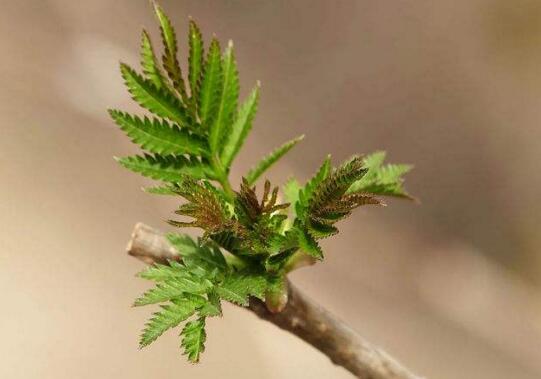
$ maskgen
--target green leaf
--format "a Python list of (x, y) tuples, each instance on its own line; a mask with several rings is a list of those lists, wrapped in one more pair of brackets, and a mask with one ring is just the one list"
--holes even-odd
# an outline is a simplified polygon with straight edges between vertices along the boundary
[(310, 198), (311, 198), (316, 187), (326, 179), (331, 171), (331, 157), (332, 156), (328, 155), (316, 173), (306, 184), (299, 193), (299, 201), (305, 206)]
[(373, 153), (364, 157), (363, 159), (364, 163), (364, 166), (369, 169), (368, 176), (375, 174), (375, 170), (377, 170), (383, 163), (386, 157), (386, 152), (384, 151), (377, 151)]
[(177, 195), (173, 190), (171, 186), (165, 185), (161, 186), (145, 187), (144, 186), (143, 191), (150, 194), (162, 195), (166, 195), (175, 196)]
[(321, 222), (314, 220), (310, 220), (307, 223), (308, 230), (311, 236), (315, 239), (321, 239), (329, 237), (334, 235), (338, 233), (338, 229), (327, 222)]
[(157, 88), (152, 81), (144, 78), (127, 65), (121, 62), (121, 72), (126, 85), (134, 100), (138, 102), (143, 107), (147, 109), (158, 116), (166, 118), (177, 123), (181, 126), (193, 129), (197, 132), (199, 132), (183, 106), (178, 99), (162, 89)]
[(141, 50), (141, 64), (143, 71), (144, 75), (159, 89), (166, 88), (166, 81), (163, 76), (157, 63), (151, 42), (150, 38), (145, 29), (142, 33)]
[(187, 175), (196, 178), (212, 178), (213, 175), (209, 166), (196, 159), (189, 159), (183, 156), (175, 156), (171, 155), (165, 156), (144, 154), (143, 156), (132, 156), (120, 158), (115, 158), (121, 165), (130, 170), (150, 178), (167, 182), (179, 182)]
[(234, 112), (236, 111), (239, 93), (239, 81), (237, 68), (233, 50), (233, 45), (231, 40), (224, 54), (222, 63), (223, 71), (223, 75), (221, 95), (215, 119), (210, 130), (209, 141), (210, 148), (213, 153), (218, 153), (223, 144), (222, 143), (228, 132)]
[(204, 344), (206, 340), (205, 323), (205, 317), (200, 318), (186, 323), (181, 333), (182, 339), (181, 345), (184, 350), (184, 354), (187, 355), (189, 361), (193, 363), (197, 363), (199, 361), (201, 353), (203, 352), (205, 348)]
[(257, 165), (249, 171), (246, 177), (247, 180), (250, 185), (255, 183), (256, 180), (277, 161), (288, 152), (299, 142), (304, 138), (304, 134), (298, 137), (285, 143), (271, 152), (270, 154), (261, 159)]
[(242, 104), (235, 117), (231, 128), (226, 137), (226, 141), (222, 150), (221, 160), (225, 168), (229, 168), (234, 158), (235, 158), (244, 142), (252, 127), (252, 122), (257, 111), (259, 96), (260, 85), (258, 81), (256, 86), (243, 104)]
[(222, 312), (219, 295), (214, 291), (210, 291), (207, 295), (207, 301), (198, 311), (199, 315), (202, 316), (214, 317), (215, 316), (221, 316)]
[(204, 49), (203, 41), (201, 33), (196, 23), (192, 20), (190, 20), (189, 27), (189, 79), (192, 99), (197, 99), (201, 83), (200, 82), (203, 63)]
[(164, 68), (172, 82), (174, 87), (180, 94), (183, 100), (187, 104), (188, 99), (186, 93), (185, 85), (177, 55), (177, 43), (175, 31), (169, 19), (159, 5), (155, 4), (155, 12), (159, 21), (162, 39), (164, 47), (164, 53), (162, 59)]
[(139, 273), (138, 272), (138, 276), (144, 279), (151, 280), (157, 282), (165, 281), (174, 279), (190, 277), (190, 273), (189, 272), (184, 265), (176, 261), (170, 261), (168, 265), (156, 264), (148, 267), (144, 270)]
[(202, 294), (207, 292), (212, 286), (212, 285), (209, 281), (194, 277), (179, 277), (161, 282), (151, 289), (146, 292), (134, 302), (134, 306), (140, 306), (159, 303), (182, 297), (184, 293), (197, 294)]
[(173, 233), (168, 233), (166, 236), (169, 242), (175, 247), (182, 257), (184, 263), (188, 266), (192, 265), (201, 267), (209, 272), (215, 269), (224, 272), (227, 268), (227, 264), (223, 255), (217, 247), (207, 245), (203, 246), (199, 243), (195, 241), (189, 236), (185, 234)]
[(206, 62), (204, 69), (199, 97), (199, 114), (202, 124), (208, 129), (214, 120), (222, 93), (222, 81), (223, 77), (220, 46), (219, 42), (214, 38), (211, 42), (207, 56)]
[(301, 187), (298, 181), (294, 178), (290, 178), (283, 187), (283, 191), (285, 195), (287, 202), (290, 203), (290, 208), (293, 213), (293, 216), (296, 217), (296, 204), (299, 199), (299, 194)]
[(319, 260), (323, 260), (323, 253), (320, 246), (314, 238), (308, 233), (302, 229), (298, 229), (298, 240), (300, 249), (305, 252), (311, 256)]
[(150, 152), (166, 155), (169, 154), (179, 155), (183, 154), (200, 155), (207, 155), (207, 147), (205, 141), (198, 137), (176, 126), (172, 126), (165, 120), (154, 119), (150, 120), (146, 115), (143, 119), (117, 110), (109, 110), (109, 114), (120, 127), (130, 138), (133, 142), (138, 144), (144, 149)]
[(174, 301), (173, 303), (159, 306), (163, 309), (162, 310), (153, 314), (153, 316), (146, 324), (140, 339), (140, 348), (145, 347), (154, 341), (166, 331), (171, 328), (176, 327), (181, 322), (187, 319), (195, 313), (195, 308), (194, 303), (178, 301)]
[(402, 185), (404, 181), (403, 176), (411, 170), (413, 166), (405, 164), (391, 164), (383, 165), (385, 157), (385, 152), (379, 151), (367, 156), (363, 158), (364, 166), (368, 171), (364, 177), (352, 184), (346, 193), (367, 193), (385, 196), (390, 196), (413, 199), (405, 190)]
[(225, 279), (216, 289), (217, 294), (223, 299), (243, 306), (247, 306), (249, 301), (249, 296), (254, 296), (262, 300), (264, 300), (265, 291), (267, 287), (267, 280), (263, 274), (246, 271), (239, 271), (237, 272), (233, 272), (225, 278)]

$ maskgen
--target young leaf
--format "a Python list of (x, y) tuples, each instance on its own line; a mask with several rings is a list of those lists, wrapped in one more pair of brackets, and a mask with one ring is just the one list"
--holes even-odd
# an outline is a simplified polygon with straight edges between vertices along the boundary
[(167, 182), (179, 182), (187, 175), (194, 178), (212, 178), (213, 174), (209, 166), (196, 159), (189, 159), (182, 156), (175, 156), (171, 155), (165, 156), (144, 154), (143, 156), (131, 156), (120, 158), (115, 158), (121, 165), (130, 170), (150, 178)]
[(232, 272), (216, 289), (217, 293), (221, 298), (246, 307), (250, 296), (254, 296), (262, 300), (264, 299), (265, 291), (267, 287), (267, 280), (262, 274), (243, 271), (236, 272)]
[(177, 123), (181, 126), (193, 129), (194, 131), (199, 132), (183, 106), (178, 99), (167, 92), (159, 89), (149, 80), (144, 78), (127, 65), (121, 62), (121, 72), (126, 85), (134, 100), (138, 102), (143, 107), (147, 109), (158, 116), (166, 118)]
[(314, 189), (310, 201), (310, 210), (313, 211), (328, 206), (342, 197), (350, 187), (352, 183), (359, 180), (365, 175), (368, 170), (364, 166), (362, 158), (358, 156), (356, 156), (344, 163), (330, 174), (327, 178), (319, 183)]
[(207, 147), (205, 141), (198, 137), (176, 126), (172, 126), (165, 120), (154, 119), (150, 120), (146, 115), (143, 119), (117, 110), (109, 110), (109, 114), (120, 127), (131, 139), (135, 143), (139, 144), (142, 148), (150, 152), (164, 155), (171, 154), (178, 155), (187, 154), (199, 156), (207, 154)]
[(160, 282), (182, 278), (190, 277), (190, 273), (183, 264), (176, 261), (170, 261), (168, 265), (156, 264), (148, 267), (144, 270), (139, 273), (138, 272), (138, 276), (144, 279), (151, 280), (151, 281)]
[(294, 178), (290, 178), (283, 187), (283, 191), (287, 200), (291, 204), (290, 208), (293, 213), (293, 216), (296, 217), (296, 205), (299, 200), (299, 194), (301, 187), (298, 181)]
[[(290, 223), (285, 210), (289, 204), (278, 204), (278, 187), (272, 188), (270, 182), (265, 181), (261, 200), (252, 184), (303, 137), (287, 142), (262, 159), (248, 174), (237, 191), (231, 188), (228, 176), (231, 165), (250, 132), (259, 101), (259, 82), (242, 105), (238, 107), (239, 79), (231, 41), (223, 56), (217, 39), (213, 38), (205, 57), (202, 35), (194, 21), (190, 20), (189, 35), (188, 78), (185, 84), (179, 62), (176, 36), (170, 20), (159, 6), (154, 5), (160, 27), (164, 50), (160, 69), (148, 32), (143, 31), (141, 46), (142, 75), (121, 63), (122, 76), (133, 99), (156, 116), (134, 116), (114, 109), (108, 112), (128, 137), (149, 153), (116, 159), (126, 168), (162, 182), (159, 186), (144, 189), (149, 193), (180, 196), (187, 200), (174, 213), (191, 219), (168, 222), (178, 227), (193, 226), (204, 228), (203, 238), (195, 240), (183, 234), (168, 234), (167, 239), (180, 254), (165, 264), (155, 264), (138, 275), (154, 282), (155, 286), (136, 300), (134, 305), (160, 304), (161, 309), (147, 323), (141, 337), (140, 347), (148, 345), (166, 331), (184, 321), (188, 321), (181, 332), (181, 345), (190, 362), (197, 362), (204, 350), (206, 317), (221, 316), (221, 300), (247, 306), (252, 296), (264, 300), (270, 312), (282, 310), (287, 301), (286, 272), (324, 257), (318, 240), (339, 232), (334, 224), (350, 214), (354, 208), (367, 204), (383, 204), (373, 194), (408, 197), (403, 187), (403, 176), (411, 167), (406, 165), (383, 165), (385, 153), (379, 152), (363, 158), (356, 157), (333, 170), (328, 156), (314, 176), (302, 187), (293, 178), (283, 187), (296, 219)], [(215, 187), (210, 181), (220, 182), (221, 188)]]
[(308, 233), (302, 229), (298, 229), (298, 240), (300, 249), (316, 259), (321, 260), (323, 259), (323, 253), (321, 248), (315, 239)]
[(200, 85), (201, 72), (203, 64), (204, 47), (201, 33), (196, 23), (192, 20), (190, 20), (189, 25), (189, 80), (191, 91), (191, 95), (192, 99), (197, 99), (199, 91)]
[(304, 134), (298, 137), (285, 143), (271, 152), (270, 154), (261, 159), (257, 165), (249, 171), (246, 177), (248, 183), (252, 184), (267, 170), (277, 161), (288, 152), (299, 142), (304, 138)]
[(222, 312), (221, 304), (219, 295), (214, 291), (210, 291), (207, 295), (207, 301), (198, 311), (198, 315), (208, 317), (221, 316)]
[[(356, 156), (339, 167), (322, 180), (318, 180), (316, 184), (312, 182), (307, 193), (301, 192), (301, 200), (297, 208), (298, 220), (296, 225), (302, 232), (299, 237), (299, 241), (306, 245), (302, 247), (310, 254), (310, 246), (315, 246), (307, 235), (314, 240), (325, 238), (338, 233), (338, 229), (333, 224), (350, 215), (352, 210), (362, 205), (371, 204), (382, 205), (381, 201), (369, 194), (345, 194), (352, 183), (363, 177), (367, 171), (361, 157)], [(313, 253), (317, 251), (312, 248)]]
[(169, 19), (165, 14), (159, 5), (155, 4), (155, 12), (159, 21), (163, 44), (164, 44), (164, 53), (162, 59), (165, 70), (173, 83), (174, 88), (179, 92), (185, 104), (187, 104), (188, 99), (186, 93), (185, 85), (177, 55), (177, 46), (176, 35)]
[(390, 196), (413, 199), (403, 188), (403, 176), (412, 169), (412, 165), (400, 164), (392, 164), (382, 165), (385, 158), (385, 152), (380, 151), (364, 157), (364, 166), (368, 171), (365, 176), (351, 185), (347, 192), (350, 193), (368, 193), (385, 196)]
[(209, 290), (212, 285), (210, 282), (187, 276), (188, 277), (179, 277), (159, 283), (153, 288), (144, 293), (142, 296), (135, 300), (134, 306), (140, 306), (159, 303), (182, 297), (184, 293), (197, 294), (202, 294)]
[(204, 344), (206, 340), (205, 323), (205, 317), (198, 318), (199, 319), (187, 322), (181, 333), (182, 339), (181, 345), (184, 349), (184, 354), (187, 355), (189, 361), (193, 363), (197, 363), (199, 361), (201, 353), (204, 351)]
[(233, 50), (234, 49), (231, 40), (224, 54), (222, 66), (223, 66), (222, 94), (217, 109), (216, 116), (210, 129), (209, 144), (212, 152), (217, 153), (221, 148), (224, 137), (228, 132), (228, 128), (231, 123), (232, 117), (237, 107), (237, 103), (239, 94), (239, 81), (237, 68)]
[(162, 186), (158, 186), (146, 187), (142, 188), (144, 192), (151, 194), (162, 195), (176, 196), (177, 194), (173, 191), (171, 186), (165, 185), (160, 185)]
[(217, 269), (223, 273), (227, 268), (227, 264), (223, 255), (218, 248), (207, 245), (203, 246), (199, 243), (195, 241), (189, 236), (185, 234), (173, 233), (168, 233), (166, 236), (168, 240), (179, 252), (182, 257), (184, 263), (188, 266), (192, 265), (202, 267), (208, 272)]
[(205, 232), (203, 238), (234, 229), (236, 224), (235, 220), (231, 218), (229, 208), (222, 192), (213, 186), (209, 182), (203, 181), (199, 182), (189, 177), (185, 177), (182, 181), (176, 184), (174, 190), (177, 194), (189, 201), (179, 206), (175, 213), (179, 215), (189, 217), (194, 219), (188, 222), (184, 221), (168, 220), (168, 224), (178, 227), (195, 227), (202, 228)]
[(181, 322), (187, 319), (195, 313), (196, 308), (193, 303), (185, 301), (176, 301), (165, 305), (161, 305), (162, 310), (153, 314), (153, 317), (145, 324), (145, 328), (140, 339), (140, 348), (145, 347), (154, 341), (166, 331), (171, 328), (176, 327)]
[(155, 55), (153, 49), (150, 38), (145, 29), (142, 33), (141, 50), (141, 64), (143, 72), (148, 79), (154, 84), (156, 88), (161, 89), (166, 87), (166, 82), (162, 74), (156, 61)]
[(214, 38), (211, 42), (207, 56), (206, 63), (204, 69), (199, 97), (199, 114), (202, 124), (208, 129), (212, 123), (216, 113), (222, 93), (222, 81), (223, 77), (221, 57), (220, 46), (218, 40)]
[(322, 219), (310, 219), (307, 223), (309, 234), (315, 239), (322, 239), (327, 238), (334, 235), (338, 233), (338, 229), (332, 225), (332, 222), (330, 222), (326, 219), (320, 220)]
[(308, 202), (311, 198), (314, 190), (321, 182), (327, 178), (331, 170), (331, 159), (330, 155), (328, 155), (316, 173), (306, 184), (298, 193), (298, 200), (295, 206), (295, 215), (301, 219), (305, 219), (305, 214), (308, 206)]
[(283, 187), (283, 190), (286, 198), (289, 203), (293, 205), (298, 201), (299, 197), (299, 193), (301, 189), (301, 187), (298, 181), (294, 178), (290, 178), (285, 184)]
[(256, 86), (238, 111), (231, 128), (227, 135), (226, 140), (222, 149), (221, 158), (224, 167), (229, 168), (233, 160), (236, 156), (251, 129), (253, 119), (257, 110), (259, 95), (260, 84), (258, 82)]

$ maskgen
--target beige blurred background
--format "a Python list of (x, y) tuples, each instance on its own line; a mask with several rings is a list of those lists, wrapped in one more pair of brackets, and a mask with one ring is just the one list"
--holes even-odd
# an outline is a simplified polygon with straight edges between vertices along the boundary
[[(252, 137), (234, 169), (234, 179), (255, 162), (255, 158), (287, 139), (305, 132), (308, 138), (268, 175), (278, 184), (294, 173), (307, 179), (328, 151), (338, 160), (357, 152), (387, 149), (391, 160), (416, 164), (407, 185), (423, 204), (393, 202), (385, 209), (363, 209), (342, 226), (340, 237), (326, 241), (327, 259), (323, 264), (294, 274), (291, 280), (373, 342), (378, 343), (424, 377), (444, 379), (531, 379), (541, 377), (541, 219), (539, 162), (541, 158), (541, 2), (537, 0), (507, 0), (191, 1), (161, 0), (179, 30), (184, 54), (188, 14), (197, 19), (208, 36), (215, 32), (222, 40), (235, 39), (244, 94), (258, 78), (263, 84), (262, 101)], [(137, 349), (138, 333), (151, 309), (130, 309), (130, 302), (148, 285), (134, 276), (142, 264), (125, 256), (124, 249), (134, 223), (141, 221), (167, 230), (163, 221), (176, 204), (172, 200), (147, 195), (139, 191), (145, 180), (118, 167), (111, 157), (136, 151), (106, 116), (106, 107), (134, 108), (120, 82), (118, 59), (136, 65), (141, 26), (158, 35), (148, 1), (0, 0), (0, 231), (0, 289), (3, 297), (0, 315), (0, 378), (314, 378), (350, 378), (313, 348), (242, 310), (226, 305), (223, 319), (210, 321), (207, 349), (201, 365), (191, 367), (179, 353), (177, 332), (172, 332), (142, 352)]]

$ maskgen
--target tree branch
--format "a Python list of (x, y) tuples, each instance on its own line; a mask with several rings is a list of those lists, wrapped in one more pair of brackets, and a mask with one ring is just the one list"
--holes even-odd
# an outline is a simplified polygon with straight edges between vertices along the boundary
[[(257, 299), (251, 299), (249, 309), (262, 319), (266, 320), (285, 330), (290, 332), (302, 339), (329, 357), (332, 362), (347, 369), (358, 378), (365, 379), (422, 379), (412, 373), (385, 352), (367, 341), (329, 312), (308, 298), (289, 282), (289, 300), (284, 310), (279, 313), (270, 313), (264, 303)], [(176, 250), (169, 243), (162, 233), (139, 222), (135, 227), (130, 241), (127, 248), (128, 253), (148, 264), (159, 263), (166, 264), (168, 260), (177, 260), (181, 259)]]

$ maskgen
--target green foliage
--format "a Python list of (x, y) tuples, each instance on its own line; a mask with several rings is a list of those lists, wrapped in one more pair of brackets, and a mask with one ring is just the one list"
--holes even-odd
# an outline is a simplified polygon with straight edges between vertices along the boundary
[(350, 193), (367, 193), (384, 196), (390, 196), (413, 199), (403, 188), (403, 176), (411, 170), (413, 166), (405, 164), (389, 164), (383, 165), (386, 153), (381, 151), (367, 156), (363, 159), (364, 165), (368, 170), (365, 176), (353, 184), (348, 191)]
[(200, 86), (200, 80), (203, 63), (204, 47), (201, 33), (196, 23), (192, 20), (190, 20), (189, 27), (189, 80), (191, 92), (191, 96), (193, 99), (197, 99)]
[(111, 117), (130, 138), (133, 142), (138, 144), (147, 151), (162, 155), (173, 154), (177, 155), (186, 154), (197, 156), (205, 155), (207, 150), (206, 143), (204, 140), (176, 126), (171, 126), (167, 121), (154, 118), (152, 120), (145, 116), (143, 119), (117, 110), (110, 110), (109, 112)]
[(195, 304), (188, 301), (184, 302), (176, 299), (169, 304), (161, 305), (161, 311), (154, 313), (152, 318), (146, 323), (145, 328), (141, 334), (140, 345), (141, 348), (148, 345), (154, 341), (166, 331), (171, 328), (175, 327), (195, 313)]
[(155, 155), (145, 154), (142, 156), (133, 156), (116, 159), (121, 165), (130, 170), (150, 178), (166, 182), (179, 182), (186, 176), (194, 178), (211, 178), (213, 174), (210, 166), (195, 157), (187, 158), (181, 155), (177, 156), (170, 155), (164, 156), (157, 154)]
[(209, 140), (211, 151), (217, 154), (220, 154), (220, 149), (223, 144), (222, 142), (230, 127), (234, 112), (237, 108), (237, 104), (239, 93), (239, 81), (236, 63), (234, 56), (232, 43), (230, 43), (224, 54), (222, 64), (223, 76), (222, 81), (221, 96), (216, 109), (216, 115), (210, 133)]
[(172, 233), (166, 236), (183, 260), (153, 265), (139, 274), (141, 278), (154, 282), (154, 286), (135, 300), (134, 306), (154, 305), (160, 308), (146, 324), (140, 340), (141, 347), (148, 345), (169, 329), (185, 323), (181, 333), (181, 346), (189, 361), (198, 362), (206, 340), (205, 324), (207, 318), (222, 316), (221, 301), (227, 301), (246, 307), (251, 301), (264, 300), (271, 311), (278, 311), (283, 308), (287, 293), (287, 273), (296, 268), (296, 262), (322, 260), (324, 255), (319, 240), (338, 233), (336, 223), (350, 215), (355, 208), (365, 205), (383, 205), (378, 196), (410, 197), (403, 187), (403, 175), (412, 168), (407, 165), (383, 164), (385, 153), (379, 152), (364, 157), (356, 156), (333, 168), (329, 155), (313, 177), (302, 185), (293, 177), (282, 187), (288, 203), (282, 203), (279, 189), (266, 180), (259, 192), (256, 187), (257, 180), (301, 140), (302, 136), (287, 142), (263, 158), (245, 176), (236, 192), (228, 181), (231, 166), (249, 135), (258, 106), (260, 86), (259, 82), (239, 107), (239, 76), (232, 42), (223, 52), (217, 39), (212, 39), (205, 54), (203, 37), (195, 21), (189, 20), (188, 37), (188, 75), (185, 83), (178, 56), (179, 51), (176, 33), (169, 19), (157, 4), (155, 10), (159, 24), (163, 45), (162, 61), (157, 60), (149, 34), (143, 30), (141, 45), (141, 74), (125, 64), (121, 64), (121, 73), (129, 92), (135, 101), (150, 114), (140, 116), (110, 109), (109, 114), (122, 131), (143, 150), (142, 154), (117, 159), (120, 164), (130, 170), (159, 182), (156, 186), (145, 188), (148, 193), (172, 196), (183, 200), (174, 213), (181, 218), (167, 221), (175, 227), (196, 227), (202, 229), (202, 237), (196, 240), (184, 234)]
[(291, 204), (291, 208), (292, 216), (296, 218), (296, 205), (299, 200), (299, 193), (301, 189), (301, 186), (298, 181), (294, 178), (290, 178), (283, 187), (283, 191), (286, 199)]
[(181, 333), (182, 337), (181, 347), (184, 349), (184, 352), (187, 356), (189, 361), (194, 363), (198, 362), (201, 354), (204, 350), (204, 344), (206, 340), (205, 323), (205, 316), (198, 319), (188, 322), (183, 329)]
[(232, 161), (238, 153), (251, 129), (253, 119), (257, 110), (260, 84), (258, 83), (246, 100), (240, 108), (229, 131), (227, 139), (222, 149), (221, 158), (224, 166), (228, 168), (231, 164)]
[(159, 116), (170, 120), (177, 123), (182, 126), (191, 127), (192, 123), (185, 109), (177, 98), (169, 92), (164, 89), (160, 89), (155, 86), (151, 80), (144, 78), (127, 65), (122, 63), (121, 70), (126, 85), (134, 100), (139, 103), (142, 107)]
[(247, 306), (250, 295), (263, 300), (268, 283), (268, 278), (260, 273), (245, 271), (247, 272), (239, 271), (227, 276), (221, 285), (222, 286), (217, 287), (217, 294), (223, 299), (240, 305)]
[(142, 33), (141, 50), (141, 65), (143, 70), (143, 74), (159, 89), (164, 88), (167, 84), (165, 80), (158, 64), (156, 60), (152, 44), (149, 36), (145, 29)]
[(199, 116), (204, 127), (209, 129), (216, 115), (221, 97), (223, 92), (222, 84), (223, 82), (223, 72), (220, 48), (220, 45), (217, 39), (213, 38), (210, 44), (209, 49), (204, 66), (199, 97)]
[(155, 286), (146, 292), (134, 302), (135, 306), (154, 304), (160, 304), (161, 311), (155, 313), (146, 326), (141, 336), (140, 346), (144, 347), (151, 343), (167, 330), (194, 316), (195, 320), (187, 322), (181, 333), (183, 348), (190, 361), (197, 362), (200, 354), (204, 349), (205, 335), (204, 329), (205, 317), (221, 316), (221, 301), (224, 300), (247, 306), (250, 295), (263, 299), (266, 289), (272, 285), (271, 276), (264, 272), (259, 272), (248, 269), (238, 270), (228, 264), (220, 249), (212, 242), (200, 240), (196, 241), (186, 235), (169, 233), (168, 238), (171, 243), (182, 254), (182, 262), (172, 261), (167, 265), (157, 264), (146, 269), (138, 275), (142, 278), (156, 282)]
[(177, 56), (177, 44), (176, 35), (170, 21), (161, 8), (156, 3), (155, 7), (155, 11), (160, 24), (161, 35), (164, 48), (164, 52), (162, 58), (164, 68), (172, 82), (174, 89), (180, 94), (183, 101), (187, 102), (187, 96), (184, 82), (179, 62)]
[(259, 161), (256, 166), (249, 171), (246, 177), (248, 183), (251, 184), (255, 183), (258, 178), (275, 163), (294, 147), (296, 144), (304, 139), (304, 136), (302, 135), (281, 145)]

